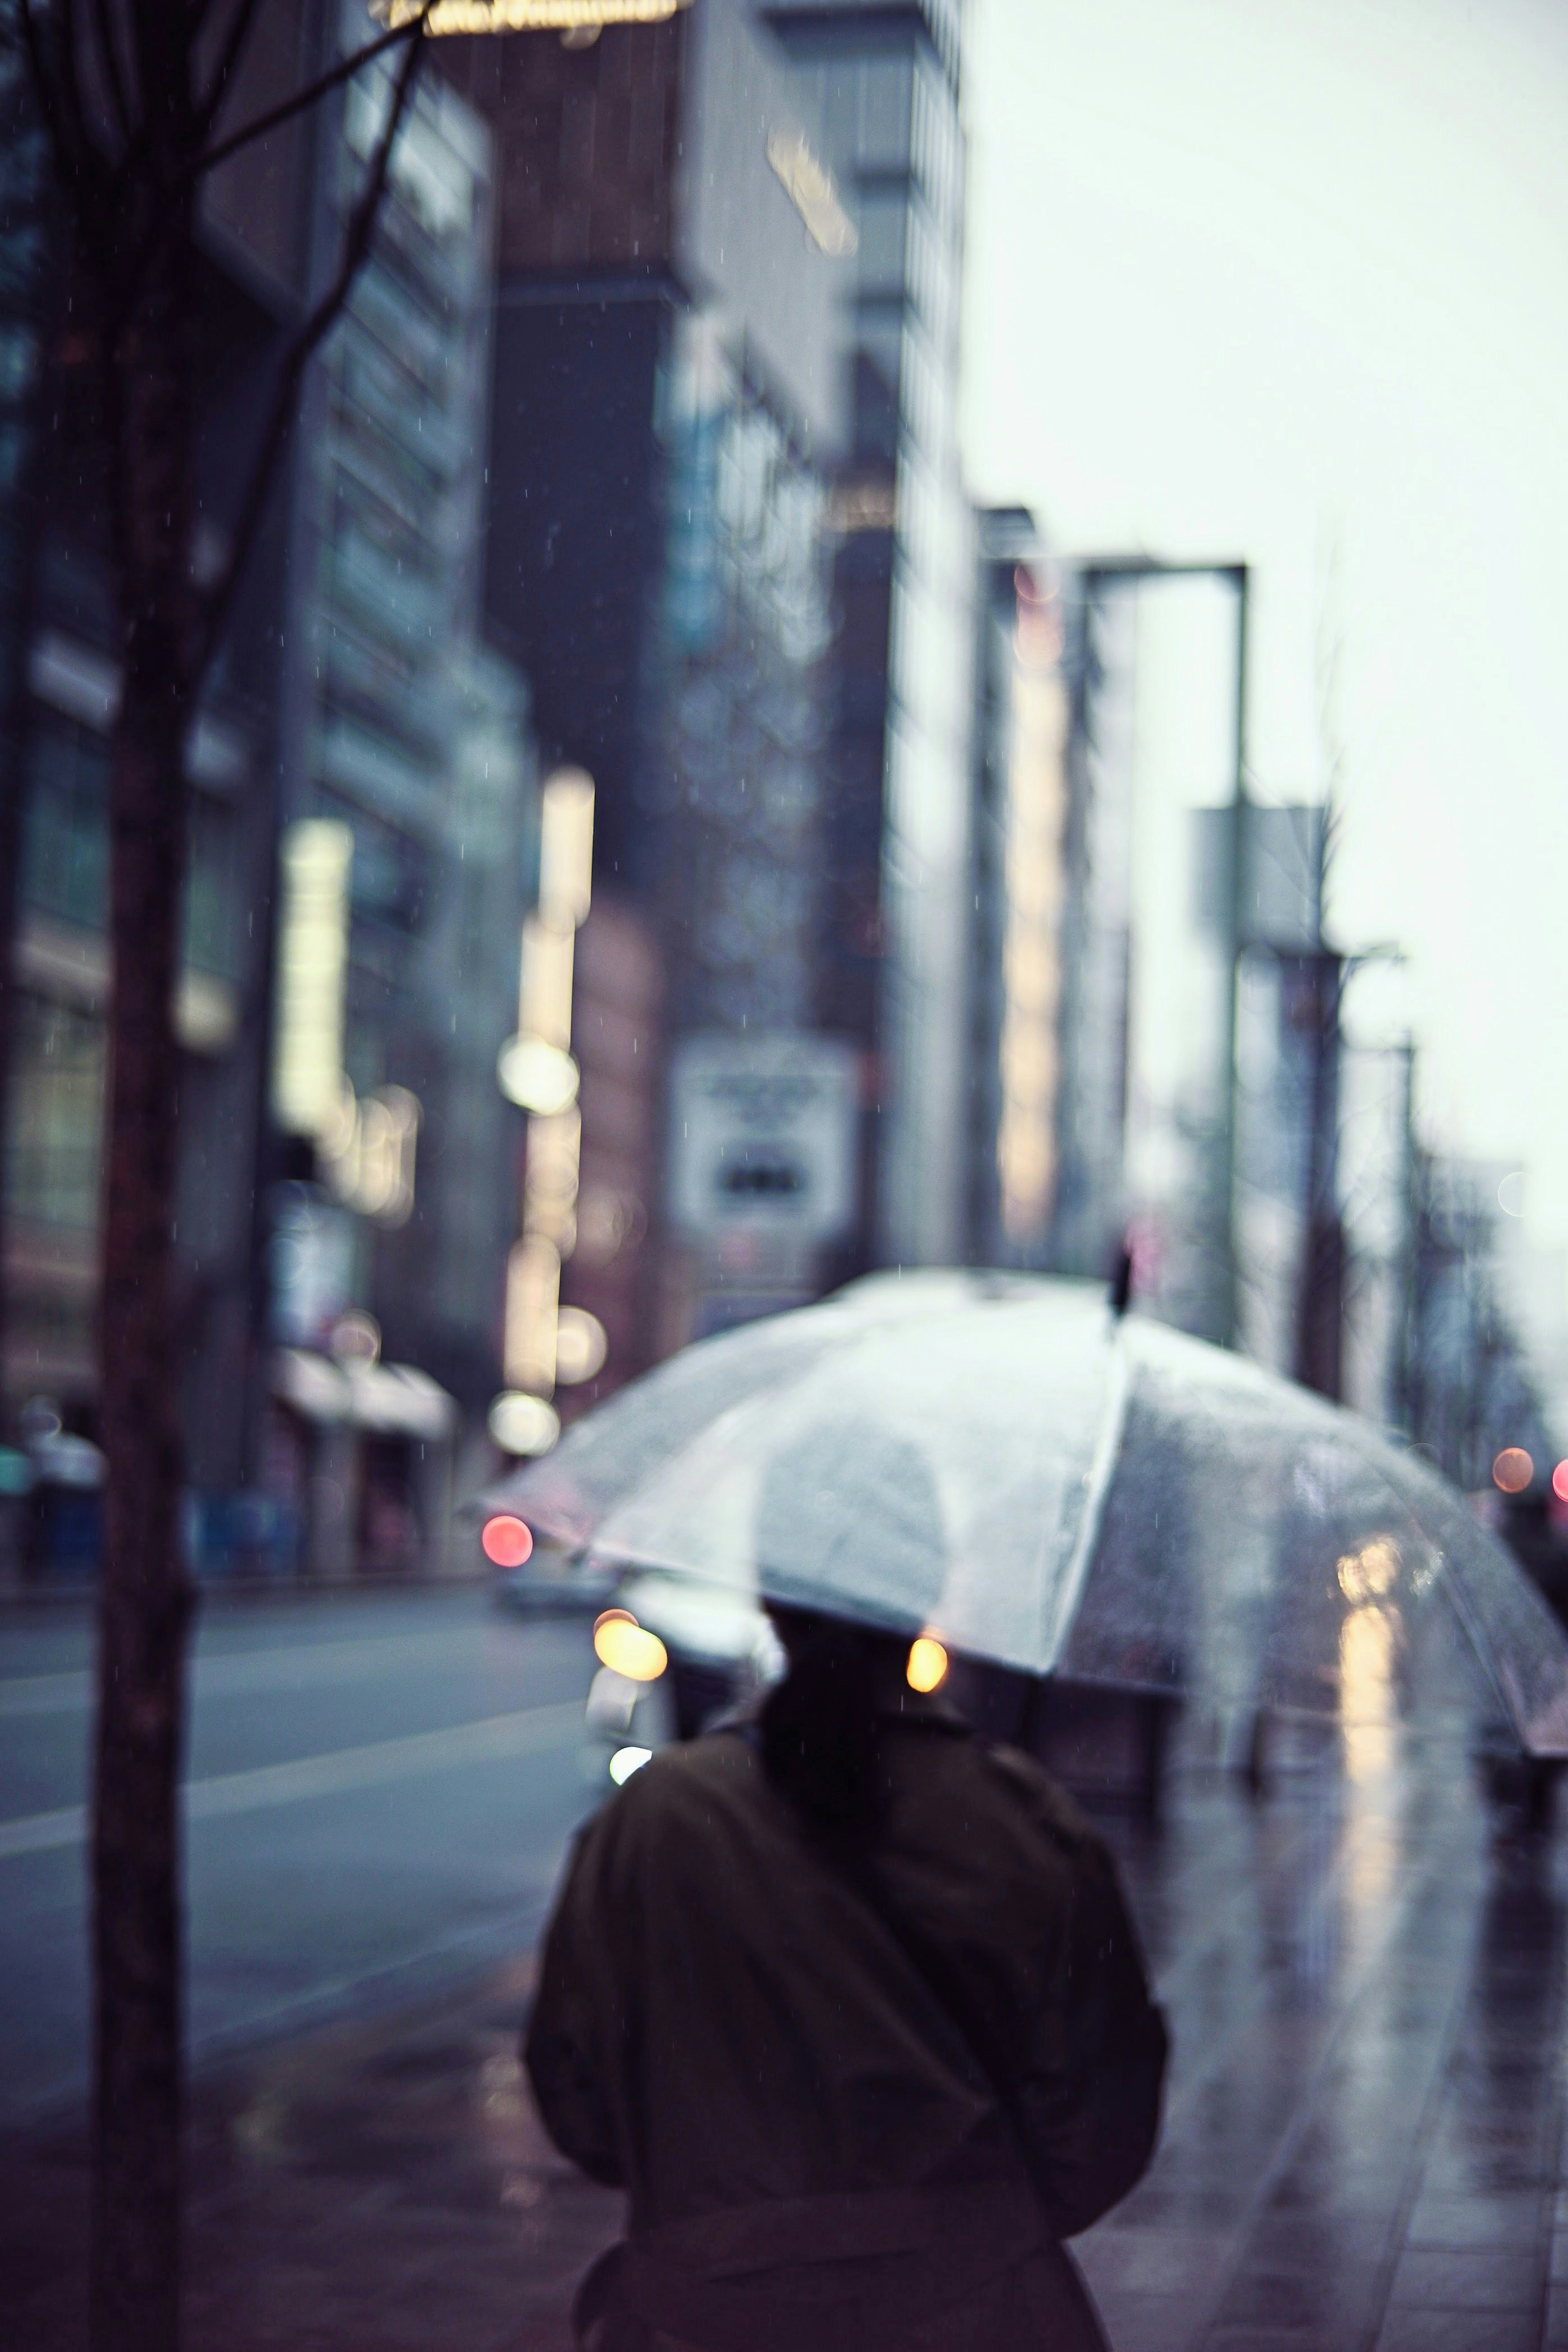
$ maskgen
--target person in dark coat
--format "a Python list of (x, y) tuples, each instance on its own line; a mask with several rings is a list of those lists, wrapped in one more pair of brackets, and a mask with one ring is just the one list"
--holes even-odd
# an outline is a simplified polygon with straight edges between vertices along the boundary
[(627, 2236), (584, 2282), (576, 2314), (588, 2352), (1103, 2352), (1104, 2336), (1063, 2242), (1124, 2195), (1146, 2166), (1156, 2135), (1166, 2042), (1111, 1861), (1099, 1837), (1029, 1759), (981, 1740), (939, 1696), (909, 1686), (910, 1633), (856, 1624), (798, 1605), (772, 1607), (789, 1671), (756, 1714), (654, 1756), (606, 1805), (580, 1837), (548, 1935), (524, 2055), (541, 2114), (558, 2146), (593, 2179), (628, 2192)]

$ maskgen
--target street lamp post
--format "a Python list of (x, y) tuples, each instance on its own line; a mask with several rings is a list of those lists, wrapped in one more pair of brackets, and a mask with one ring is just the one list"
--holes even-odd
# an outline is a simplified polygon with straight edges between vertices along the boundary
[(1234, 758), (1229, 810), (1229, 866), (1224, 907), (1222, 1065), (1211, 1181), (1217, 1233), (1213, 1236), (1220, 1269), (1215, 1337), (1224, 1345), (1234, 1346), (1238, 1333), (1239, 1285), (1235, 1219), (1239, 963), (1243, 934), (1245, 873), (1245, 819), (1248, 807), (1247, 725), (1250, 574), (1246, 562), (1171, 562), (1136, 555), (1097, 559), (1078, 567), (1087, 590), (1182, 578), (1208, 578), (1232, 588), (1236, 604), (1236, 662), (1234, 719)]

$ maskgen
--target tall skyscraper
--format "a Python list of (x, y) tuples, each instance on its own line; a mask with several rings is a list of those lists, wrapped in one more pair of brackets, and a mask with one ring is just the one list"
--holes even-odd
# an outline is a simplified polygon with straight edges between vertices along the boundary
[(958, 0), (888, 10), (871, 0), (828, 0), (828, 5), (776, 8), (771, 19), (816, 94), (830, 152), (860, 234), (844, 337), (851, 393), (850, 457), (835, 487), (835, 599), (843, 618), (830, 751), (830, 934), (821, 1002), (824, 1026), (851, 1035), (873, 1056), (863, 1214), (849, 1263), (941, 1263), (960, 1255), (965, 1230), (973, 553), (972, 521), (960, 475), (956, 415), (966, 148), (960, 115), (962, 14)]
[[(500, 1381), (502, 1282), (517, 1221), (521, 1122), (496, 1086), (497, 1053), (517, 1026), (520, 945), (537, 845), (537, 777), (528, 685), (482, 635), (481, 584), (493, 279), (493, 139), (481, 115), (429, 70), (417, 86), (393, 150), (371, 252), (308, 384), (297, 448), (292, 517), (271, 1086), (274, 1147), (262, 1188), (271, 1225), (273, 1389), (266, 1455), (268, 1479), (308, 1523), (306, 1553), (322, 1572), (402, 1565), (445, 1537), (442, 1499), (418, 1487), (415, 1444), (453, 1438), (455, 1406), (476, 1431)], [(313, 273), (329, 275), (392, 99), (392, 67), (364, 68), (319, 125)], [(383, 1347), (403, 1385), (379, 1397), (339, 1390), (327, 1354)], [(345, 51), (364, 41), (363, 10), (348, 0), (332, 19)], [(318, 1525), (316, 1497), (342, 1489), (341, 1525)], [(342, 1426), (357, 1433), (352, 1452), (326, 1460)]]
[[(829, 477), (843, 452), (842, 305), (853, 283), (854, 221), (829, 163), (818, 95), (751, 0), (710, 0), (666, 25), (609, 26), (586, 47), (541, 37), (454, 54), (447, 67), (493, 124), (498, 161), (498, 264), (486, 593), (486, 620), (530, 677), (545, 765), (580, 768), (594, 783), (592, 898), (574, 948), (571, 1050), (580, 1072), (577, 1213), (560, 1273), (562, 1312), (591, 1314), (605, 1331), (606, 1353), (575, 1383), (557, 1359), (562, 1412), (716, 1322), (813, 1296), (823, 1281), (824, 1252), (850, 1223), (858, 1066), (831, 1028), (821, 984), (834, 719)], [(552, 1150), (557, 1113), (539, 1113), (528, 1149)]]

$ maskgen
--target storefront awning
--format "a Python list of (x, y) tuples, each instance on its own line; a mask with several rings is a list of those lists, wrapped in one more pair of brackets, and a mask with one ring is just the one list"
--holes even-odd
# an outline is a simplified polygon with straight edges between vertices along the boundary
[(321, 1425), (348, 1425), (369, 1433), (403, 1435), (440, 1443), (452, 1435), (458, 1417), (455, 1402), (434, 1379), (413, 1367), (384, 1363), (340, 1365), (324, 1355), (303, 1349), (279, 1349), (274, 1354), (271, 1379), (272, 1393), (306, 1419)]

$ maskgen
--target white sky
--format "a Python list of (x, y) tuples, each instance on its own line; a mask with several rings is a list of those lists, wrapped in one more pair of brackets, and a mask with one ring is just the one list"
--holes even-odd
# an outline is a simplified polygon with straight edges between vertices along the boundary
[(1531, 1237), (1568, 1243), (1568, 0), (973, 0), (964, 438), (971, 489), (986, 502), (1030, 504), (1061, 550), (1245, 558), (1256, 566), (1250, 753), (1262, 796), (1296, 799), (1322, 788), (1318, 643), (1338, 635), (1343, 832), (1330, 913), (1343, 945), (1397, 938), (1411, 953), (1407, 1003), (1424, 1053), (1425, 1122), (1436, 1142), (1525, 1165)]

